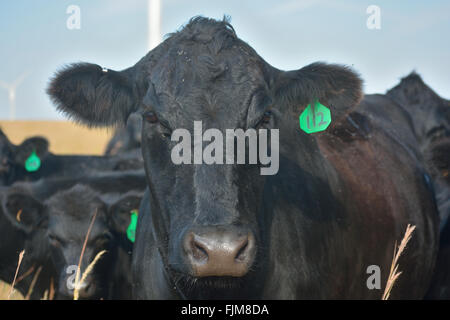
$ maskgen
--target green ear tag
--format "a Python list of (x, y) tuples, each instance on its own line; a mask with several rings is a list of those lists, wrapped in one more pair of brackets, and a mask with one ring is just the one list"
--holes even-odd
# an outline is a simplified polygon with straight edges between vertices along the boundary
[(135, 235), (137, 223), (138, 216), (138, 212), (137, 210), (133, 210), (132, 212), (131, 210), (130, 223), (127, 229), (127, 237), (130, 241), (134, 243), (135, 241)]
[(310, 103), (299, 117), (300, 128), (308, 134), (323, 131), (328, 127), (331, 122), (331, 113), (329, 109), (325, 106), (320, 103), (317, 100), (312, 104), (316, 106), (313, 108)]
[(26, 171), (31, 172), (33, 172), (38, 171), (41, 165), (41, 161), (40, 159), (35, 152), (36, 151), (33, 151), (30, 156), (26, 159), (25, 163), (25, 167)]

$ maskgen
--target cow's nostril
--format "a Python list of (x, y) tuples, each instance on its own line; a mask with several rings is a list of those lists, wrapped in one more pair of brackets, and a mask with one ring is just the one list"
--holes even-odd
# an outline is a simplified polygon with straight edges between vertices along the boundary
[(207, 249), (203, 247), (201, 243), (195, 241), (195, 237), (194, 237), (192, 245), (192, 252), (194, 259), (199, 260), (207, 260), (208, 258), (208, 256)]
[(245, 260), (246, 258), (246, 250), (248, 247), (248, 243), (249, 245), (248, 238), (243, 244), (242, 246), (237, 253), (237, 254), (235, 258), (236, 261), (241, 262)]

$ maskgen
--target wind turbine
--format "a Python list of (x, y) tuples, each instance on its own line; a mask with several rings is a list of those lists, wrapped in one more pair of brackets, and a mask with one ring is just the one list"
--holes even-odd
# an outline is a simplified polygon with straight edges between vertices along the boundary
[(16, 108), (16, 90), (18, 86), (22, 83), (29, 74), (29, 72), (23, 72), (17, 79), (11, 83), (10, 84), (0, 80), (0, 86), (7, 90), (8, 90), (8, 94), (10, 107), (10, 120), (15, 120)]
[(148, 50), (150, 51), (155, 47), (162, 41), (161, 32), (161, 0), (148, 0)]

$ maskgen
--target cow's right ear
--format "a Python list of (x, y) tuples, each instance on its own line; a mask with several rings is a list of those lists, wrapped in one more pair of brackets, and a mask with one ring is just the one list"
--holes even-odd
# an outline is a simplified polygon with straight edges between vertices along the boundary
[(22, 144), (16, 147), (14, 160), (18, 164), (24, 165), (26, 161), (30, 156), (34, 152), (40, 159), (44, 158), (48, 151), (49, 144), (47, 139), (43, 137), (33, 137), (29, 138), (22, 142)]
[(133, 67), (120, 72), (102, 68), (96, 64), (84, 63), (79, 63), (70, 65), (57, 72), (50, 84), (47, 91), (53, 102), (57, 105), (57, 109), (74, 119), (90, 126), (107, 126), (125, 122), (129, 114), (136, 110), (139, 103), (135, 88), (133, 77)]
[(111, 226), (115, 231), (122, 234), (126, 234), (126, 233), (131, 221), (131, 216), (133, 212), (138, 212), (142, 196), (137, 194), (127, 194), (111, 205), (108, 211), (109, 211)]
[(27, 233), (30, 233), (38, 227), (44, 219), (44, 207), (42, 203), (34, 198), (30, 195), (22, 192), (15, 192), (6, 194), (2, 202), (3, 212), (7, 218), (14, 226)]

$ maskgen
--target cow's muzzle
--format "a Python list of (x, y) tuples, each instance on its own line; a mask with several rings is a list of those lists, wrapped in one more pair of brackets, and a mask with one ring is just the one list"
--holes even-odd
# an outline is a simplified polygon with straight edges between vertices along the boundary
[(185, 255), (190, 266), (192, 276), (197, 277), (241, 277), (248, 273), (255, 258), (256, 252), (255, 238), (252, 232), (248, 230), (239, 228), (212, 227), (208, 227), (189, 231), (184, 238), (183, 246)]

